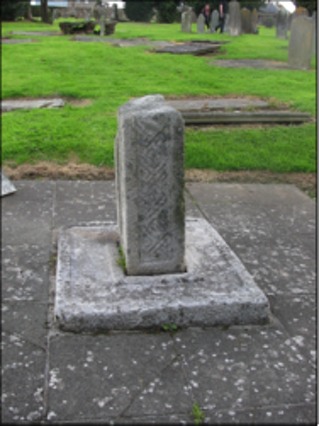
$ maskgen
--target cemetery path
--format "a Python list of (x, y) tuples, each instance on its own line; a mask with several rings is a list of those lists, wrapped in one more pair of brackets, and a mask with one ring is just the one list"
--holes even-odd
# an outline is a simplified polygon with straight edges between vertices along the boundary
[[(316, 193), (316, 173), (275, 173), (267, 171), (233, 171), (221, 172), (213, 170), (189, 169), (185, 172), (186, 181), (193, 182), (227, 182), (250, 183), (284, 183), (296, 185), (300, 189), (313, 197)], [(94, 180), (111, 180), (115, 178), (114, 169), (106, 167), (98, 167), (88, 164), (79, 164), (71, 162), (64, 165), (60, 165), (49, 162), (40, 162), (36, 164), (25, 164), (14, 167), (12, 166), (3, 166), (3, 170), (9, 179), (15, 180), (34, 179)]]

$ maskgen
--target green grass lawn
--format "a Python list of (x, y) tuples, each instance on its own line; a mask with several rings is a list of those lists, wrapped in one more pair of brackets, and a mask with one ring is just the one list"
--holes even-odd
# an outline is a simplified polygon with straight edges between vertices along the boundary
[[(275, 104), (285, 103), (294, 109), (316, 115), (316, 74), (314, 57), (310, 71), (219, 68), (211, 65), (215, 57), (229, 59), (263, 59), (288, 61), (288, 40), (276, 39), (275, 30), (261, 27), (259, 35), (243, 35), (235, 38), (225, 34), (183, 34), (180, 30), (180, 24), (152, 24), (118, 23), (113, 38), (147, 37), (152, 40), (195, 40), (206, 39), (227, 41), (219, 55), (196, 57), (189, 55), (156, 54), (141, 46), (121, 48), (104, 43), (73, 42), (69, 36), (50, 37), (38, 36), (12, 36), (16, 38), (32, 38), (38, 42), (23, 44), (2, 44), (2, 99), (25, 97), (57, 96), (72, 99), (91, 99), (90, 106), (80, 107), (68, 103), (63, 109), (18, 111), (2, 114), (2, 163), (14, 165), (44, 161), (52, 161), (62, 164), (75, 159), (80, 162), (101, 166), (113, 166), (113, 148), (117, 125), (116, 117), (118, 108), (130, 98), (158, 93), (168, 96), (208, 96), (212, 97), (248, 96), (259, 97)], [(224, 127), (210, 130), (185, 129), (185, 167), (221, 170), (267, 170), (277, 172), (312, 172), (316, 170), (316, 128), (314, 122), (298, 126), (283, 126), (247, 128)], [(52, 26), (29, 22), (2, 23), (2, 36), (9, 36), (11, 31), (46, 31), (59, 29), (57, 20)]]

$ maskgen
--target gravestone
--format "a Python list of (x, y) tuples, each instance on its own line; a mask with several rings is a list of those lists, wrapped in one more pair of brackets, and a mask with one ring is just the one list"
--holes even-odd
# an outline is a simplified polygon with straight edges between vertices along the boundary
[(256, 8), (254, 8), (252, 12), (251, 21), (251, 25), (252, 33), (254, 34), (258, 34), (258, 12)]
[(241, 11), (242, 32), (244, 34), (248, 34), (252, 33), (252, 24), (251, 26), (252, 21), (251, 12), (250, 10), (246, 8), (242, 8)]
[(16, 192), (16, 188), (3, 172), (1, 170), (1, 196), (5, 196), (13, 193)]
[(285, 38), (285, 40), (288, 36), (288, 28), (289, 24), (288, 22), (289, 18), (289, 14), (288, 13), (285, 9), (281, 8), (276, 15), (276, 37), (279, 38)]
[[(118, 131), (116, 139), (116, 190), (118, 222), (93, 222), (61, 230), (59, 235), (54, 312), (55, 320), (60, 328), (74, 332), (108, 330), (127, 330), (159, 327), (166, 323), (173, 323), (179, 326), (202, 326), (244, 324), (262, 324), (269, 321), (269, 302), (239, 259), (205, 218), (184, 218), (183, 179), (183, 120), (181, 114), (165, 103), (162, 95), (154, 95), (130, 101), (120, 108), (118, 115)], [(119, 239), (126, 263), (119, 265)]]
[(181, 31), (186, 33), (190, 33), (191, 32), (192, 18), (192, 12), (191, 10), (187, 10), (183, 12), (182, 11), (181, 20)]
[(229, 4), (229, 34), (232, 36), (238, 36), (241, 34), (242, 30), (240, 6), (237, 0), (232, 0)]
[(181, 114), (169, 105), (165, 104), (163, 96), (149, 96), (129, 102), (120, 108), (118, 117), (119, 123), (116, 146), (116, 169), (118, 220), (121, 238), (121, 243), (126, 261), (127, 274), (132, 275), (149, 275), (163, 273), (174, 273), (184, 271), (184, 212), (183, 189), (183, 120)]
[(204, 33), (205, 31), (205, 19), (203, 15), (204, 14), (200, 14), (197, 19), (197, 33)]
[(226, 13), (225, 16), (224, 32), (224, 33), (228, 33), (230, 32), (229, 27), (229, 13)]
[(216, 31), (216, 28), (219, 22), (219, 13), (216, 9), (212, 12), (210, 20), (210, 32), (213, 33)]
[(309, 69), (310, 67), (312, 53), (313, 49), (313, 45), (314, 23), (313, 19), (302, 15), (295, 18), (292, 23), (289, 43), (288, 56), (288, 63), (289, 67), (297, 69)]

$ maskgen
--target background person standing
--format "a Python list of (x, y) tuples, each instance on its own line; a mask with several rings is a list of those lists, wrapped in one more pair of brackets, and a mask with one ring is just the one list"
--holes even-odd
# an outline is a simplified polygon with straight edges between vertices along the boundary
[(216, 33), (218, 29), (220, 29), (220, 33), (223, 33), (224, 29), (225, 21), (225, 16), (227, 12), (227, 1), (225, 0), (220, 0), (219, 3), (218, 9), (219, 13), (219, 23), (216, 27), (215, 29)]

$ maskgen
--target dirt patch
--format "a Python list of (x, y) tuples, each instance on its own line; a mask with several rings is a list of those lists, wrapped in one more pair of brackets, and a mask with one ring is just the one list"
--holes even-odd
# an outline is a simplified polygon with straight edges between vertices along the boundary
[[(264, 184), (271, 183), (276, 183), (293, 184), (310, 196), (315, 198), (316, 192), (316, 173), (274, 173), (266, 171), (252, 171), (220, 172), (212, 170), (188, 169), (185, 173), (185, 179), (189, 182), (205, 182), (246, 183), (260, 183)], [(63, 180), (112, 180), (115, 176), (114, 169), (105, 167), (98, 167), (87, 164), (79, 164), (72, 162), (62, 165), (49, 162), (41, 162), (33, 165), (25, 164), (15, 167), (8, 165), (4, 165), (3, 170), (8, 178), (14, 180), (44, 179)]]

